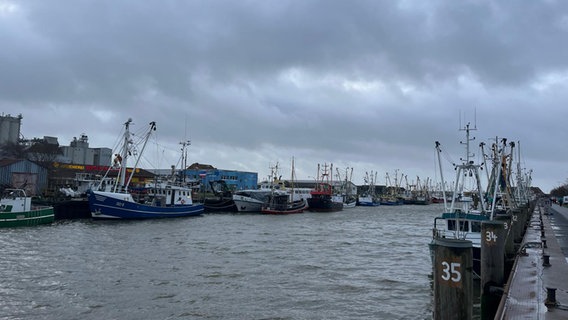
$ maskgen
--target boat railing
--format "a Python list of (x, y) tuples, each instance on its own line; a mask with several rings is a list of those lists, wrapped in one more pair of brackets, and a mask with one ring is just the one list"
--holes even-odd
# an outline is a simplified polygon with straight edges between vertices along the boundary
[(448, 238), (463, 239), (467, 239), (470, 234), (469, 229), (468, 222), (464, 219), (459, 219), (451, 220), (454, 221), (453, 229), (449, 229), (448, 230), (449, 226), (438, 226), (438, 220), (442, 220), (446, 223), (448, 223), (446, 218), (440, 217), (436, 217), (434, 220), (434, 226), (432, 230), (433, 234), (433, 238)]

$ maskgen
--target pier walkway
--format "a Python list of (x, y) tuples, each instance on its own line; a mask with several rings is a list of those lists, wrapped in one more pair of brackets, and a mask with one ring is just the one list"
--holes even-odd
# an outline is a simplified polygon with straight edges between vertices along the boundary
[(568, 264), (566, 259), (568, 251), (568, 208), (564, 208), (546, 201), (541, 200), (536, 206), (529, 223), (518, 255), (504, 290), (503, 296), (498, 310), (495, 319), (541, 319), (545, 320), (568, 319)]

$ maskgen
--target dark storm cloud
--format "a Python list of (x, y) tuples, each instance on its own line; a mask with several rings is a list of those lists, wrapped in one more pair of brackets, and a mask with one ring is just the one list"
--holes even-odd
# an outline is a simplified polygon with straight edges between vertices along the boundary
[[(452, 141), (458, 139), (460, 111), (473, 118), (474, 110), (484, 140), (497, 135), (526, 141), (527, 160), (546, 161), (548, 135), (567, 136), (554, 120), (567, 115), (563, 105), (566, 93), (568, 4), (561, 1), (127, 1), (0, 1), (0, 44), (10, 50), (0, 50), (0, 105), (5, 113), (23, 113), (26, 135), (60, 135), (62, 144), (84, 131), (95, 145), (110, 145), (111, 135), (129, 117), (140, 118), (140, 124), (156, 119), (163, 138), (176, 143), (191, 136), (196, 161), (254, 171), (268, 169), (268, 162), (301, 154), (305, 165), (315, 167), (317, 162), (334, 161), (366, 167), (359, 170), (391, 170), (400, 163), (423, 174), (431, 173), (433, 141), (445, 137)], [(563, 180), (551, 182), (554, 174), (545, 172), (548, 187)], [(45, 112), (55, 116), (46, 120)]]

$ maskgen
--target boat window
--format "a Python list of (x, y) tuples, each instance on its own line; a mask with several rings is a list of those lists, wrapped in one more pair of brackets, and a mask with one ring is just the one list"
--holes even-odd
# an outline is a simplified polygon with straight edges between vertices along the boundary
[(451, 230), (456, 230), (456, 221), (454, 220), (447, 220), (448, 228), (446, 229)]
[(472, 220), (471, 225), (471, 232), (481, 232), (481, 223), (479, 222), (473, 222)]
[(469, 222), (467, 221), (461, 220), (460, 223), (460, 231), (469, 231), (469, 225), (468, 227)]

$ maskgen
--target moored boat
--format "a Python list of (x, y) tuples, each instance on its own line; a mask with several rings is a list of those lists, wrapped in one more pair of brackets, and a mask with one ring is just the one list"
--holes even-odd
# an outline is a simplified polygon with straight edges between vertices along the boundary
[(233, 196), (226, 183), (224, 180), (219, 180), (215, 181), (209, 181), (214, 197), (207, 197), (203, 199), (204, 211), (207, 212), (233, 212), (237, 211), (237, 207), (233, 199)]
[(246, 189), (244, 190), (240, 190), (233, 193), (233, 200), (237, 208), (237, 212), (261, 212), (263, 206), (268, 202), (271, 191), (262, 189)]
[(272, 215), (288, 214), (303, 213), (308, 207), (307, 200), (299, 200), (290, 202), (290, 196), (284, 193), (280, 194), (270, 194), (268, 203), (262, 207), (261, 212), (265, 214), (274, 214)]
[(32, 201), (31, 196), (27, 196), (25, 190), (19, 189), (8, 188), (3, 190), (0, 200), (0, 227), (11, 227), (32, 226), (52, 223), (54, 220), (54, 211), (52, 206), (44, 206), (32, 205)]
[(380, 199), (376, 195), (375, 185), (377, 178), (377, 173), (372, 171), (370, 173), (366, 172), (364, 179), (365, 184), (363, 192), (358, 196), (357, 201), (357, 205), (362, 206), (380, 206)]
[[(436, 239), (444, 238), (451, 239), (469, 240), (472, 244), (473, 260), (473, 274), (479, 276), (481, 267), (480, 265), (481, 247), (481, 223), (492, 218), (486, 208), (484, 200), (484, 195), (479, 173), (481, 166), (473, 161), (469, 143), (474, 139), (470, 137), (470, 131), (469, 124), (463, 129), (466, 133), (466, 155), (462, 160), (462, 164), (456, 165), (454, 164), (456, 172), (456, 178), (452, 195), (458, 195), (458, 197), (452, 197), (450, 203), (444, 201), (444, 210), (441, 216), (434, 218), (433, 238), (429, 248), (433, 250)], [(440, 154), (441, 152), (440, 145), (436, 140), (436, 146), (440, 171), (442, 173)], [(464, 186), (469, 186), (471, 189), (466, 190)], [(443, 176), (441, 173), (442, 183), (444, 183)], [(445, 201), (447, 196), (443, 196)]]
[(332, 180), (330, 177), (330, 172), (332, 172), (333, 165), (331, 163), (329, 172), (327, 164), (324, 164), (322, 169), (318, 163), (318, 173), (315, 188), (311, 192), (311, 196), (308, 200), (308, 211), (325, 212), (342, 211), (344, 206), (342, 197), (334, 194), (332, 186)]
[[(92, 218), (97, 219), (149, 219), (183, 217), (199, 215), (203, 212), (203, 204), (194, 204), (192, 200), (192, 190), (190, 187), (168, 183), (161, 184), (149, 189), (146, 197), (142, 200), (135, 200), (129, 190), (129, 185), (135, 170), (132, 170), (130, 177), (126, 180), (127, 159), (131, 153), (129, 146), (132, 144), (129, 128), (132, 121), (130, 118), (125, 124), (125, 129), (123, 140), (122, 155), (118, 161), (120, 165), (119, 177), (113, 187), (112, 191), (105, 191), (91, 190), (88, 194), (89, 204), (91, 212)], [(148, 131), (144, 137), (143, 146), (141, 151), (139, 157), (142, 155), (151, 132), (156, 129), (155, 122), (151, 122)]]
[(296, 196), (301, 195), (301, 193), (296, 193), (294, 184), (295, 178), (294, 159), (292, 159), (291, 182), (291, 188), (287, 189), (284, 183), (280, 183), (278, 172), (278, 164), (271, 168), (271, 174), (270, 178), (273, 182), (271, 186), (271, 193), (269, 196), (268, 202), (262, 206), (261, 212), (265, 214), (271, 214), (275, 215), (288, 214), (301, 213), (308, 208), (308, 204), (306, 198), (302, 197), (296, 200)]
[(398, 170), (395, 170), (394, 181), (394, 186), (391, 182), (389, 174), (387, 172), (385, 177), (386, 185), (385, 193), (380, 197), (380, 204), (382, 205), (391, 206), (400, 205), (404, 204), (403, 198), (400, 197), (400, 187), (398, 177)]
[(365, 194), (358, 196), (357, 206), (379, 206), (381, 202), (371, 195)]

